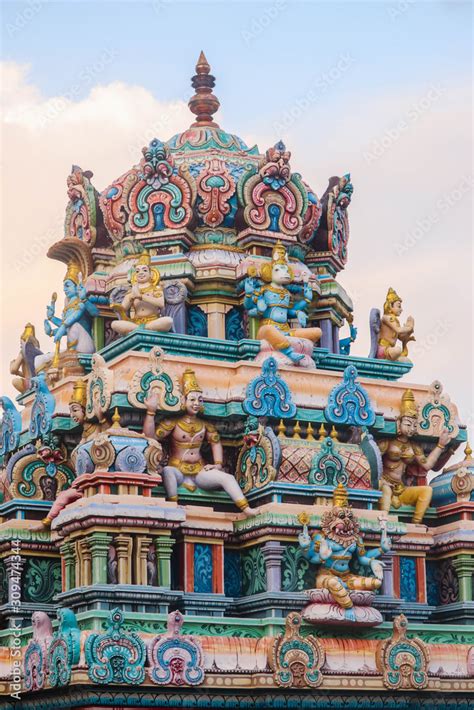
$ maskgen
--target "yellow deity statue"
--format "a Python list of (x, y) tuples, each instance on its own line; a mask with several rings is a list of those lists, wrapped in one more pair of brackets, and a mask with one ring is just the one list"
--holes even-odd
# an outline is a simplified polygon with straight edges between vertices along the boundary
[(394, 361), (409, 362), (407, 343), (415, 340), (414, 334), (414, 320), (410, 315), (407, 319), (405, 324), (401, 324), (399, 318), (402, 312), (402, 298), (390, 287), (385, 300), (382, 318), (378, 309), (372, 309), (370, 316), (370, 325), (372, 344), (369, 357)]

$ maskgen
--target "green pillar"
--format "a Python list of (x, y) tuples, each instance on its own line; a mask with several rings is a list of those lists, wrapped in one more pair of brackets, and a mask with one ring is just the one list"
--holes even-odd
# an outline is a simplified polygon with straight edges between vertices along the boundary
[(454, 568), (458, 576), (459, 584), (459, 602), (469, 602), (473, 601), (473, 585), (474, 563), (474, 557), (464, 554), (453, 559), (452, 562)]
[(175, 540), (169, 536), (158, 536), (155, 540), (157, 567), (158, 586), (170, 589), (171, 585), (171, 565), (170, 563), (172, 550)]
[(260, 324), (258, 319), (254, 317), (249, 317), (249, 338), (255, 340), (256, 338), (257, 333)]
[(107, 562), (108, 550), (112, 540), (112, 535), (99, 532), (95, 532), (90, 536), (89, 545), (92, 557), (92, 584), (107, 584)]
[(64, 585), (65, 591), (69, 591), (75, 587), (75, 565), (76, 563), (74, 551), (74, 544), (71, 542), (67, 542), (60, 546), (60, 552), (63, 558), (65, 575)]
[(104, 346), (105, 342), (104, 323), (105, 323), (103, 318), (99, 316), (93, 318), (93, 339), (95, 343), (97, 351), (101, 350)]

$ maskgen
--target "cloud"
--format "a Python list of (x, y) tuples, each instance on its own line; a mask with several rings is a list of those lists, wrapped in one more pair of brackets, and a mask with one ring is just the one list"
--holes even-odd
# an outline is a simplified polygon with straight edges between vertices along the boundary
[[(352, 353), (366, 356), (369, 348), (368, 316), (371, 306), (381, 307), (389, 285), (397, 288), (404, 299), (405, 314), (415, 316), (417, 344), (412, 346), (415, 365), (408, 379), (428, 383), (438, 377), (459, 407), (464, 420), (473, 420), (471, 346), (471, 189), (459, 186), (470, 174), (471, 119), (468, 87), (427, 85), (398, 96), (390, 95), (348, 97), (346, 88), (342, 101), (336, 86), (302, 112), (295, 123), (286, 126), (283, 135), (275, 135), (271, 123), (255, 122), (251, 135), (242, 136), (249, 146), (256, 142), (262, 151), (282, 136), (292, 152), (292, 166), (322, 195), (330, 175), (351, 172), (355, 190), (350, 212), (351, 230), (348, 266), (338, 279), (353, 297), (359, 336)], [(45, 257), (48, 246), (62, 237), (66, 195), (66, 181), (72, 162), (94, 172), (93, 184), (100, 190), (139, 160), (141, 147), (155, 136), (166, 139), (189, 126), (191, 117), (184, 97), (171, 102), (158, 101), (145, 87), (118, 82), (100, 85), (100, 64), (114, 59), (110, 53), (94, 64), (96, 73), (84, 72), (73, 80), (62, 96), (45, 98), (28, 78), (28, 66), (10, 62), (2, 64), (2, 84), (4, 92), (3, 267), (2, 332), (7, 335), (3, 344), (2, 391), (12, 393), (7, 362), (16, 355), (18, 337), (27, 320), (35, 323), (44, 349), (51, 349), (51, 341), (41, 333), (45, 307), (53, 290), (60, 290), (64, 266)], [(453, 195), (447, 208), (439, 207), (439, 200)], [(78, 99), (78, 86), (89, 90), (85, 98)], [(412, 246), (403, 251), (399, 249), (411, 235)], [(350, 82), (350, 69), (344, 81)]]

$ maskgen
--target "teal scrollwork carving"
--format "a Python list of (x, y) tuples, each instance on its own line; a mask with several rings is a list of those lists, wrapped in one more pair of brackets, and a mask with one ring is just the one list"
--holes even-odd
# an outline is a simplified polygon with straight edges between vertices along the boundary
[[(310, 567), (309, 562), (305, 559), (302, 551), (300, 547), (296, 545), (288, 545), (285, 548), (282, 558), (282, 591), (289, 592), (300, 592), (307, 588), (306, 577)], [(313, 586), (311, 582), (309, 586)]]
[(240, 552), (237, 550), (225, 550), (224, 555), (224, 588), (226, 596), (233, 597), (239, 597), (242, 593), (242, 573)]
[(28, 559), (25, 572), (24, 583), (24, 599), (28, 602), (51, 603), (55, 594), (61, 592), (61, 563), (57, 560), (51, 560), (33, 557)]
[(176, 686), (193, 685), (200, 685), (204, 680), (203, 652), (199, 641), (191, 636), (180, 635), (183, 622), (183, 617), (178, 610), (168, 615), (167, 633), (154, 639), (148, 651), (148, 656), (150, 664), (149, 677), (155, 684)]
[(131, 405), (142, 409), (146, 409), (146, 400), (152, 390), (158, 395), (158, 410), (168, 412), (176, 412), (180, 411), (182, 400), (180, 389), (177, 380), (164, 371), (161, 363), (164, 353), (162, 349), (158, 347), (153, 347), (149, 353), (149, 365), (144, 369), (138, 370), (133, 377), (128, 397)]
[(331, 437), (327, 437), (322, 443), (320, 452), (313, 458), (308, 478), (308, 483), (313, 484), (337, 486), (339, 484), (346, 486), (348, 482), (348, 475), (345, 469), (342, 457), (337, 453), (335, 442)]
[(0, 398), (0, 403), (3, 409), (3, 417), (0, 424), (0, 455), (4, 455), (16, 449), (19, 443), (22, 426), (21, 415), (9, 397), (4, 396)]
[(269, 416), (277, 418), (291, 418), (295, 416), (296, 412), (296, 407), (292, 400), (291, 393), (288, 386), (278, 374), (278, 366), (274, 357), (269, 357), (263, 362), (261, 374), (256, 377), (248, 384), (245, 398), (242, 405), (243, 408), (246, 413), (254, 416)]
[(88, 669), (88, 674), (91, 681), (98, 684), (123, 683), (134, 685), (143, 683), (145, 676), (146, 647), (143, 641), (136, 633), (123, 631), (123, 613), (117, 608), (110, 612), (107, 631), (103, 634), (95, 633), (88, 637), (85, 646), (85, 656)]
[(44, 371), (35, 376), (32, 380), (35, 392), (35, 399), (32, 407), (29, 430), (31, 437), (35, 439), (43, 436), (49, 433), (52, 429), (53, 419), (52, 419), (55, 408), (55, 399), (49, 390), (46, 381)]
[(73, 666), (79, 664), (80, 654), (80, 632), (74, 612), (70, 609), (58, 609), (57, 615), (59, 620), (59, 627), (54, 636), (49, 648), (48, 655), (49, 683), (51, 687), (59, 687), (67, 685), (69, 683)]
[(428, 648), (419, 638), (407, 638), (407, 618), (402, 614), (394, 618), (392, 637), (379, 642), (376, 652), (376, 661), (378, 669), (382, 676), (385, 687), (391, 690), (421, 690), (428, 685), (428, 666), (430, 658)]
[(225, 315), (225, 334), (226, 340), (238, 341), (245, 338), (245, 334), (242, 319), (242, 314), (240, 309), (234, 307)]
[(242, 557), (242, 580), (243, 592), (245, 596), (261, 593), (266, 590), (266, 577), (264, 556), (260, 547), (252, 547), (245, 551)]
[(357, 426), (372, 426), (375, 422), (375, 413), (372, 408), (370, 400), (366, 391), (356, 380), (358, 373), (354, 365), (350, 365), (344, 370), (343, 381), (334, 387), (329, 394), (328, 403), (325, 409), (325, 414), (327, 421), (336, 424), (341, 424)]
[(212, 594), (213, 590), (212, 585), (213, 566), (212, 553), (212, 549), (211, 545), (196, 543), (194, 546), (194, 591), (200, 593), (208, 593)]
[(273, 649), (273, 678), (277, 685), (284, 688), (293, 687), (307, 687), (316, 688), (322, 683), (323, 677), (320, 670), (325, 661), (325, 653), (319, 641), (311, 635), (303, 638), (300, 633), (302, 618), (298, 613), (292, 612), (287, 616), (285, 633), (276, 638)]
[(187, 334), (190, 335), (206, 337), (208, 336), (208, 323), (206, 315), (198, 305), (192, 305), (188, 307), (187, 316)]

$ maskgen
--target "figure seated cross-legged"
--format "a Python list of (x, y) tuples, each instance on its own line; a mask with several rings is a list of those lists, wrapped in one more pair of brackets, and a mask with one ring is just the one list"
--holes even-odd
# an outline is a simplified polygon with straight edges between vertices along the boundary
[[(244, 306), (248, 311), (250, 316), (260, 319), (261, 324), (257, 334), (257, 339), (267, 341), (273, 348), (287, 356), (296, 365), (305, 358), (304, 354), (296, 352), (290, 338), (301, 338), (315, 343), (321, 338), (321, 328), (306, 328), (307, 318), (306, 310), (313, 298), (313, 291), (307, 279), (301, 284), (294, 283), (294, 272), (289, 263), (285, 247), (280, 242), (273, 248), (272, 261), (260, 267), (260, 279), (250, 275), (245, 282), (245, 295)], [(297, 319), (300, 327), (295, 328), (290, 326), (290, 319)], [(296, 294), (296, 300), (291, 304), (293, 294)]]
[(389, 512), (392, 505), (396, 510), (402, 505), (414, 506), (413, 523), (421, 523), (432, 498), (432, 488), (428, 485), (418, 485), (412, 486), (406, 485), (405, 476), (412, 466), (419, 467), (426, 473), (432, 469), (452, 439), (448, 431), (444, 428), (435, 447), (426, 457), (422, 448), (412, 440), (417, 431), (417, 407), (412, 390), (406, 390), (402, 396), (400, 412), (397, 422), (397, 436), (393, 439), (385, 439), (377, 442), (382, 455), (383, 469), (380, 484), (382, 496), (379, 502), (380, 509)]
[(121, 304), (112, 304), (112, 308), (119, 313), (122, 319), (112, 321), (111, 326), (113, 330), (121, 335), (125, 335), (140, 327), (150, 330), (162, 332), (170, 331), (173, 326), (172, 318), (160, 315), (165, 306), (163, 290), (159, 285), (160, 275), (156, 268), (150, 266), (150, 258), (147, 254), (141, 256), (134, 267), (131, 279), (131, 289), (125, 296)]
[[(160, 440), (170, 437), (170, 454), (168, 465), (164, 467), (162, 475), (167, 500), (178, 501), (178, 488), (182, 486), (191, 492), (199, 488), (203, 490), (224, 490), (247, 517), (257, 514), (249, 506), (234, 476), (222, 470), (223, 458), (223, 449), (218, 432), (213, 425), (197, 416), (203, 409), (203, 400), (202, 391), (192, 370), (188, 369), (183, 374), (183, 389), (185, 414), (179, 418), (162, 420), (155, 430), (155, 415), (158, 405), (158, 396), (152, 390), (145, 402), (147, 409), (142, 432), (148, 437)], [(209, 442), (214, 462), (207, 465), (201, 454), (201, 449), (205, 441)]]
[[(319, 566), (316, 576), (315, 587), (321, 589), (327, 589), (337, 604), (347, 610), (354, 606), (350, 594), (350, 590), (365, 591), (374, 591), (380, 588), (382, 583), (382, 566), (376, 559), (390, 550), (391, 544), (386, 532), (385, 526), (382, 526), (381, 547), (367, 551), (359, 531), (359, 521), (347, 502), (347, 493), (343, 486), (339, 485), (334, 492), (333, 498), (334, 504), (328, 511), (324, 512), (321, 518), (321, 531), (310, 537), (306, 526), (298, 538), (304, 557), (310, 562)], [(353, 573), (350, 564), (356, 560), (361, 565), (370, 567), (376, 576), (371, 577)]]
[(401, 324), (399, 319), (402, 312), (402, 300), (393, 289), (389, 288), (384, 306), (383, 316), (381, 318), (379, 309), (372, 309), (370, 316), (371, 346), (370, 357), (402, 362), (411, 362), (408, 357), (408, 343), (415, 340), (414, 333), (414, 318), (409, 315), (405, 324)]

